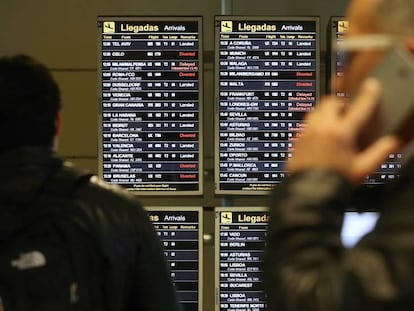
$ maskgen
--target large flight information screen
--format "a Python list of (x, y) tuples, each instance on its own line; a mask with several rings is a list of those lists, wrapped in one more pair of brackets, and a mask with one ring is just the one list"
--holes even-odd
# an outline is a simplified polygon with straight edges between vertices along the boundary
[(216, 62), (215, 71), (216, 119), (216, 168), (215, 172), (216, 194), (263, 194), (282, 181), (287, 175), (285, 164), (292, 151), (293, 142), (304, 126), (303, 117), (305, 113), (312, 110), (319, 95), (319, 19), (311, 17), (288, 18), (278, 17), (258, 17), (216, 16), (215, 25)]
[(164, 248), (164, 254), (169, 265), (172, 280), (176, 289), (178, 299), (182, 306), (184, 311), (201, 311), (203, 306), (202, 303), (202, 237), (202, 207), (192, 207), (148, 207), (147, 211), (150, 219)]
[(128, 190), (138, 191), (142, 194), (186, 194), (193, 195), (202, 193), (202, 143), (202, 73), (202, 17), (99, 17), (99, 40), (100, 44), (99, 65), (100, 130), (99, 137), (100, 176), (107, 182), (121, 185)]
[(262, 269), (266, 235), (269, 220), (268, 211), (264, 208), (242, 208), (238, 207), (224, 208), (222, 207), (215, 210), (216, 218), (215, 222), (216, 264), (216, 311), (261, 311), (266, 309), (266, 299), (262, 284)]
[[(328, 45), (329, 50), (331, 55), (329, 63), (330, 73), (330, 77), (327, 78), (331, 84), (336, 82), (333, 80), (343, 77), (346, 58), (344, 53), (342, 51), (338, 50), (336, 46), (340, 44), (345, 36), (348, 30), (349, 26), (349, 22), (344, 18), (336, 17), (331, 19), (330, 39), (331, 41)], [(347, 97), (350, 96), (339, 90), (335, 90), (335, 95), (338, 97)]]
[[(349, 28), (349, 21), (344, 17), (332, 17), (330, 21), (330, 37), (328, 36), (330, 40), (330, 76), (331, 80), (340, 79), (344, 76), (345, 67), (347, 58), (345, 53), (340, 50), (341, 43), (344, 39)], [(399, 169), (401, 168), (402, 154), (400, 153), (393, 153), (388, 156), (387, 161), (381, 164), (377, 170), (371, 174), (365, 177), (363, 183), (367, 185), (380, 185), (395, 179), (399, 177)], [(339, 98), (343, 98), (345, 101), (351, 96), (342, 90), (336, 89), (331, 91)], [(335, 81), (331, 81), (333, 84)]]

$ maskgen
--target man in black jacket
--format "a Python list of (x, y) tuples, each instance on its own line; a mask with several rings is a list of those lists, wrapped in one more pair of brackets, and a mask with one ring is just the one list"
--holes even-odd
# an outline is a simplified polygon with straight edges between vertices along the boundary
[[(334, 87), (355, 96), (349, 106), (331, 97), (323, 98), (315, 110), (307, 116), (307, 127), (296, 143), (294, 153), (286, 168), (292, 173), (285, 182), (276, 188), (270, 199), (270, 220), (265, 257), (265, 281), (270, 310), (284, 311), (315, 310), (327, 311), (342, 310), (412, 310), (414, 306), (414, 165), (412, 158), (401, 170), (399, 180), (394, 184), (389, 184), (382, 190), (376, 192), (377, 197), (363, 209), (376, 208), (381, 214), (375, 229), (351, 249), (345, 249), (341, 243), (340, 232), (344, 211), (356, 200), (364, 177), (374, 171), (391, 153), (400, 151), (414, 137), (414, 128), (402, 138), (396, 135), (387, 135), (370, 142), (360, 149), (360, 141), (368, 129), (373, 127), (373, 116), (382, 90), (393, 86), (387, 85), (380, 86), (378, 81), (368, 77), (372, 69), (384, 59), (385, 49), (397, 45), (414, 55), (414, 0), (352, 0), (348, 12), (349, 33), (343, 44), (349, 53), (344, 77)], [(414, 85), (405, 92), (414, 93)], [(398, 107), (398, 100), (393, 104)]]
[[(108, 185), (94, 177), (80, 178), (81, 173), (54, 155), (57, 135), (60, 129), (60, 91), (47, 68), (28, 56), (0, 57), (0, 130), (1, 136), (0, 155), (0, 270), (3, 276), (12, 270), (25, 281), (16, 293), (10, 289), (15, 279), (7, 281), (0, 277), (0, 308), (6, 311), (19, 310), (53, 310), (53, 303), (74, 304), (69, 310), (135, 310), (176, 311), (179, 307), (160, 243), (146, 213), (136, 198), (117, 187)], [(52, 213), (61, 224), (67, 222), (59, 220), (59, 208), (66, 212), (63, 218), (72, 222), (75, 231), (78, 225), (86, 234), (69, 248), (86, 250), (83, 254), (70, 253), (63, 260), (79, 266), (86, 266), (77, 259), (83, 257), (89, 268), (77, 276), (87, 283), (71, 283), (67, 290), (68, 303), (55, 297), (54, 290), (58, 292), (63, 284), (54, 284), (66, 271), (57, 269), (57, 275), (51, 276), (46, 273), (52, 264), (66, 265), (49, 259), (47, 253), (35, 248), (29, 252), (15, 254), (12, 260), (5, 260), (5, 253), (8, 248), (17, 246), (8, 243), (27, 216), (39, 220), (30, 209), (38, 207), (48, 215)], [(46, 291), (37, 285), (39, 281), (50, 285)], [(56, 229), (45, 222), (45, 233)], [(57, 228), (56, 232), (69, 233), (62, 228)], [(25, 299), (30, 299), (30, 305), (24, 306)], [(49, 201), (55, 206), (43, 206)], [(51, 196), (43, 195), (51, 191)], [(81, 308), (75, 306), (79, 301)], [(99, 257), (94, 261), (94, 254)]]

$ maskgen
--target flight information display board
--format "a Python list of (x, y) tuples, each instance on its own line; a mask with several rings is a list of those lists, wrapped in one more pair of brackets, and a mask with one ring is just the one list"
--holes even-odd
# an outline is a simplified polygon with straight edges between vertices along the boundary
[[(328, 71), (329, 76), (327, 80), (329, 82), (328, 89), (330, 89), (330, 83), (336, 83), (332, 80), (342, 77), (344, 73), (345, 61), (345, 53), (344, 53), (336, 48), (336, 45), (340, 45), (349, 27), (349, 22), (343, 17), (332, 17), (330, 23), (330, 35), (327, 37), (330, 37), (330, 41), (327, 46), (329, 51), (330, 57), (328, 61), (329, 70)], [(339, 90), (335, 90), (336, 97), (349, 97), (344, 93)]]
[(269, 218), (267, 209), (263, 208), (244, 208), (236, 207), (226, 208), (220, 207), (215, 210), (216, 217), (215, 221), (216, 265), (216, 296), (215, 311), (260, 311), (266, 309), (266, 299), (262, 284), (262, 266), (264, 253), (265, 241)]
[(100, 100), (99, 167), (100, 176), (107, 182), (121, 185), (129, 190), (138, 191), (142, 194), (156, 195), (163, 194), (169, 195), (186, 194), (193, 195), (202, 193), (202, 114), (202, 17), (98, 17), (100, 50), (99, 55), (99, 96)]
[(172, 280), (176, 289), (179, 302), (181, 303), (184, 311), (202, 311), (202, 246), (202, 207), (148, 207), (147, 210), (150, 220), (154, 226), (163, 246), (166, 259), (169, 265)]
[(287, 175), (285, 164), (291, 153), (293, 142), (304, 126), (303, 117), (305, 113), (312, 110), (319, 95), (319, 19), (311, 17), (288, 18), (278, 17), (216, 16), (215, 23), (216, 64), (215, 69), (216, 122), (216, 145), (215, 149), (216, 167), (215, 172), (216, 194), (263, 194), (282, 181)]
[[(339, 79), (343, 77), (346, 64), (346, 53), (340, 50), (340, 46), (349, 28), (349, 21), (344, 17), (331, 17), (329, 31), (330, 32), (328, 45), (330, 48), (330, 61), (328, 62), (330, 65), (330, 83), (334, 83), (333, 79)], [(388, 156), (387, 161), (382, 164), (375, 172), (365, 177), (363, 183), (367, 185), (380, 185), (385, 183), (388, 181), (398, 178), (399, 174), (398, 172), (401, 167), (402, 154), (398, 153), (393, 153)], [(342, 98), (346, 101), (351, 96), (342, 90), (336, 90), (331, 90), (337, 97)]]

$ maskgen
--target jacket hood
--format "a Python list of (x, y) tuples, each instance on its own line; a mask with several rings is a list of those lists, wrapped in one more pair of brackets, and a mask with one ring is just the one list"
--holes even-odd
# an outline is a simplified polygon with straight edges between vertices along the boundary
[(55, 170), (61, 165), (62, 161), (54, 156), (53, 152), (46, 148), (30, 147), (32, 148), (24, 148), (0, 154), (0, 202), (4, 203), (9, 202), (20, 203), (24, 204), (33, 201), (41, 190), (47, 179), (51, 174)]

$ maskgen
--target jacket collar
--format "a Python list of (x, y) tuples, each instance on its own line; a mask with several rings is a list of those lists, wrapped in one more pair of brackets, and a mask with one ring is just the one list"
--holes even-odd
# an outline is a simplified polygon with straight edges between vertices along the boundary
[(34, 200), (37, 196), (48, 177), (61, 165), (62, 161), (55, 156), (49, 148), (37, 147), (26, 147), (0, 154), (0, 201), (5, 202), (15, 202), (26, 203)]

